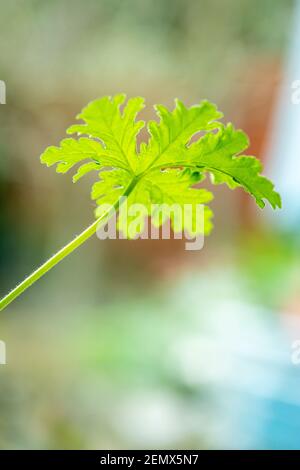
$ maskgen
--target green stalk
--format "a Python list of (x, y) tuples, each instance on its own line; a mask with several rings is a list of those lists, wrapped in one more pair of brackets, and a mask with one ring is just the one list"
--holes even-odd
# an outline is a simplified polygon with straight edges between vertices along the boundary
[(122, 204), (132, 191), (138, 182), (138, 178), (134, 178), (131, 182), (120, 198), (116, 201), (112, 208), (103, 214), (93, 223), (80, 234), (74, 238), (71, 242), (66, 245), (37, 269), (18, 285), (7, 295), (0, 300), (0, 311), (4, 309), (22, 293), (67, 256), (75, 250), (93, 235), (101, 223), (108, 220), (115, 211), (118, 211)]

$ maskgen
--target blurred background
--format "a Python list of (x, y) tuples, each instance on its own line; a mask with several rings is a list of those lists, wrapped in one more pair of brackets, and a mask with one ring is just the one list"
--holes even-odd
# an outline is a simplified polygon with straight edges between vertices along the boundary
[(184, 241), (99, 241), (96, 236), (32, 287), (0, 315), (0, 339), (7, 343), (7, 365), (0, 367), (0, 448), (5, 449), (215, 449), (300, 449), (300, 367), (291, 360), (293, 342), (300, 339), (300, 258), (299, 247), (300, 221), (300, 106), (292, 98), (292, 83), (300, 78), (300, 2), (289, 0), (96, 0), (68, 2), (64, 0), (13, 0), (0, 3), (0, 79), (5, 81), (7, 89), (6, 105), (0, 105), (0, 297), (92, 221), (94, 205), (88, 198), (93, 175), (74, 186), (69, 175), (58, 175), (39, 164), (39, 156), (47, 145), (57, 145), (81, 108), (90, 100), (103, 95), (125, 92), (130, 96), (144, 95), (148, 106), (142, 117), (153, 118), (152, 103), (162, 103), (171, 107), (176, 96), (190, 105), (205, 98), (217, 103), (229, 121), (248, 132), (252, 144), (249, 152), (263, 160), (266, 175), (273, 178), (284, 199), (282, 211), (260, 210), (248, 195), (221, 187), (214, 188), (215, 229), (200, 252), (184, 250)]

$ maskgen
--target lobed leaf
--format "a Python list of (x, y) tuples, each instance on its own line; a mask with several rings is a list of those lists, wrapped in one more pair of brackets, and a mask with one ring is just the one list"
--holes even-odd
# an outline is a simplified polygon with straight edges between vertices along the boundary
[(81, 119), (86, 123), (71, 126), (66, 132), (70, 134), (76, 133), (79, 135), (85, 134), (95, 138), (100, 139), (104, 147), (103, 154), (115, 162), (115, 166), (129, 170), (134, 173), (138, 162), (136, 147), (136, 137), (144, 125), (144, 121), (135, 121), (137, 115), (144, 107), (144, 99), (139, 97), (129, 99), (122, 113), (120, 107), (126, 99), (126, 95), (120, 94), (112, 98), (106, 97), (91, 102), (76, 118)]
[(171, 112), (165, 107), (161, 105), (156, 105), (155, 109), (160, 119), (160, 122), (150, 121), (148, 127), (150, 138), (148, 144), (142, 147), (141, 169), (148, 169), (154, 166), (163, 167), (171, 164), (175, 164), (182, 159), (186, 151), (186, 146), (193, 136), (200, 132), (210, 131), (216, 128), (221, 124), (216, 121), (224, 115), (219, 112), (215, 106), (207, 101), (203, 101), (198, 105), (186, 108), (181, 101), (175, 99), (175, 109)]
[(248, 138), (245, 133), (239, 130), (235, 130), (231, 123), (226, 126), (222, 126), (216, 134), (208, 134), (190, 147), (187, 153), (188, 160), (199, 169), (209, 171), (213, 176), (213, 180), (216, 184), (225, 183), (231, 188), (240, 186), (254, 197), (258, 205), (263, 208), (267, 199), (273, 208), (281, 207), (281, 199), (279, 194), (275, 192), (273, 183), (261, 175), (262, 166), (259, 160), (252, 156), (237, 156), (249, 146)]
[[(93, 185), (91, 196), (98, 206), (95, 212), (97, 218), (103, 213), (103, 204), (115, 204), (134, 180), (136, 185), (128, 197), (127, 203), (129, 208), (138, 203), (145, 207), (145, 217), (151, 216), (154, 225), (160, 226), (170, 217), (174, 231), (194, 230), (195, 215), (199, 204), (205, 204), (205, 226), (196, 230), (209, 233), (212, 227), (212, 212), (207, 205), (213, 197), (211, 193), (204, 189), (195, 188), (205, 177), (208, 172), (214, 184), (225, 183), (229, 188), (233, 189), (239, 186), (252, 195), (260, 207), (264, 207), (267, 200), (273, 208), (281, 207), (281, 200), (271, 181), (261, 175), (262, 165), (255, 157), (241, 155), (248, 147), (249, 143), (246, 134), (240, 130), (235, 130), (232, 124), (224, 125), (218, 121), (223, 116), (212, 103), (205, 101), (188, 109), (181, 101), (176, 100), (174, 110), (170, 111), (162, 105), (154, 106), (160, 121), (152, 121), (148, 123), (149, 141), (141, 145), (138, 153), (136, 139), (145, 122), (135, 119), (144, 106), (144, 99), (139, 97), (129, 99), (125, 105), (125, 94), (120, 94), (113, 97), (103, 97), (88, 104), (77, 117), (82, 123), (71, 126), (67, 131), (70, 134), (86, 135), (88, 137), (70, 138), (62, 140), (59, 147), (50, 147), (41, 155), (41, 161), (48, 166), (56, 165), (56, 172), (65, 173), (77, 165), (77, 171), (73, 177), (74, 183), (90, 171), (99, 171), (99, 180)], [(154, 211), (152, 205), (168, 205), (177, 204), (182, 208), (188, 204), (192, 216), (190, 222), (183, 220), (179, 222), (166, 210)], [(131, 238), (140, 233), (144, 227), (143, 223), (134, 229), (128, 229), (129, 215), (127, 220), (119, 218), (119, 229)]]

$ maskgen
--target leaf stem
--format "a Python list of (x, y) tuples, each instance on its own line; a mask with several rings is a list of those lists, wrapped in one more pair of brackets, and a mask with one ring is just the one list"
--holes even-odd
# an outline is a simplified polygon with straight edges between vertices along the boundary
[(140, 178), (133, 178), (131, 182), (123, 193), (121, 198), (119, 198), (111, 208), (103, 214), (93, 223), (49, 259), (17, 286), (8, 294), (0, 300), (0, 311), (4, 309), (22, 293), (67, 256), (75, 250), (93, 235), (96, 231), (99, 225), (110, 218), (116, 210), (117, 212), (121, 205), (133, 190)]

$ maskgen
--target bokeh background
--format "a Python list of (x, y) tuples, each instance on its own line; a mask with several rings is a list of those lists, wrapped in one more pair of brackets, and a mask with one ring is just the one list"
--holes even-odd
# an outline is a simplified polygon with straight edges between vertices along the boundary
[(300, 258), (299, 247), (300, 219), (300, 105), (291, 102), (292, 82), (300, 78), (300, 3), (292, 0), (73, 0), (13, 0), (0, 3), (0, 79), (7, 83), (7, 103), (0, 108), (0, 297), (92, 221), (94, 207), (88, 196), (92, 176), (73, 186), (69, 175), (59, 175), (39, 164), (39, 156), (46, 146), (59, 143), (78, 111), (90, 100), (103, 95), (125, 92), (130, 96), (145, 95), (148, 105), (144, 118), (153, 117), (152, 103), (171, 105), (177, 96), (190, 105), (205, 98), (216, 102), (230, 120), (250, 134), (250, 152), (263, 160), (266, 174), (274, 179), (284, 198), (282, 211), (260, 210), (248, 195), (221, 187), (214, 188), (215, 229), (201, 252), (187, 252), (182, 241), (100, 241), (95, 237), (44, 277), (0, 315), (0, 339), (7, 343), (7, 365), (0, 367), (0, 447), (4, 449), (134, 449), (138, 448), (207, 449), (300, 449), (300, 367), (291, 360), (293, 341), (300, 339)]

